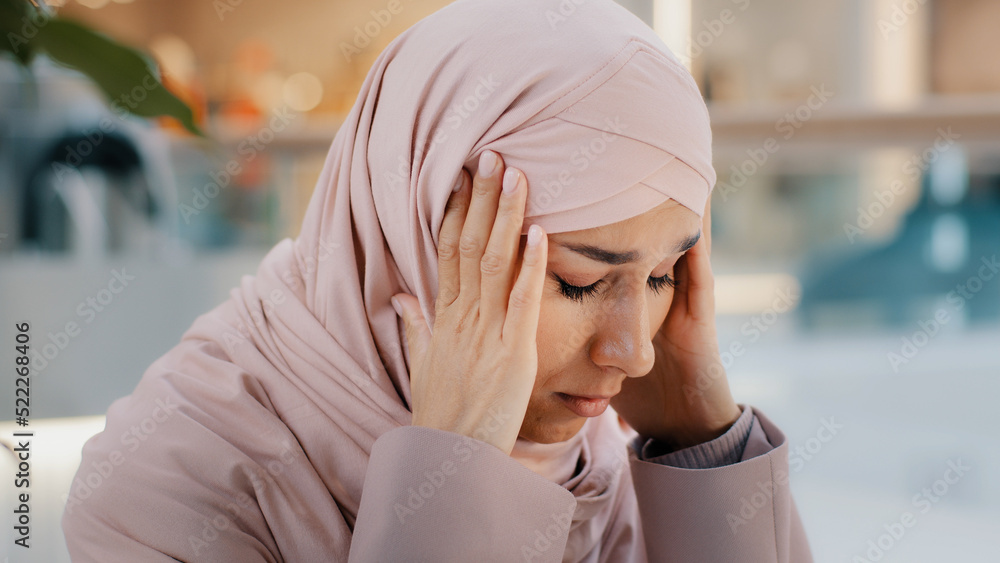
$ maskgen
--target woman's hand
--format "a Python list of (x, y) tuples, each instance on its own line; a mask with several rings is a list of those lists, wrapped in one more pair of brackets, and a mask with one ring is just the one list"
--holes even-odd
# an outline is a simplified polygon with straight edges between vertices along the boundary
[[(539, 226), (532, 227), (516, 282), (514, 278), (518, 259), (527, 189), (524, 173), (512, 168), (505, 170), (498, 154), (485, 150), (470, 191), (467, 172), (461, 170), (461, 189), (450, 197), (439, 235), (439, 288), (433, 332), (429, 328), (416, 298), (402, 293), (393, 297), (401, 305), (410, 360), (413, 424), (464, 434), (491, 444), (510, 455), (524, 418), (538, 368), (536, 335), (547, 260), (547, 237)], [(510, 192), (501, 192), (501, 176)]]
[(624, 380), (621, 392), (612, 399), (612, 406), (632, 428), (645, 437), (664, 441), (679, 449), (714, 439), (729, 429), (741, 412), (732, 396), (718, 349), (714, 303), (714, 279), (709, 261), (711, 224), (709, 199), (703, 219), (702, 238), (677, 263), (674, 276), (677, 284), (666, 319), (651, 340), (656, 354), (653, 369), (646, 376)]

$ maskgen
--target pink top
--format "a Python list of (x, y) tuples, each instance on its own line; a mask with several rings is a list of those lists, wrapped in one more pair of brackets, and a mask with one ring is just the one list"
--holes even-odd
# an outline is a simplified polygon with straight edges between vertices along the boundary
[[(715, 445), (650, 460), (637, 459), (626, 445), (632, 439), (610, 410), (563, 445), (517, 444), (511, 456), (474, 439), (410, 424), (410, 389), (403, 327), (388, 298), (402, 291), (418, 298), (426, 320), (433, 325), (437, 280), (437, 237), (446, 204), (460, 167), (472, 168), (483, 150), (492, 148), (527, 175), (530, 193), (524, 229), (537, 222), (550, 233), (591, 228), (635, 216), (672, 198), (701, 215), (715, 181), (707, 110), (692, 78), (648, 25), (611, 0), (457, 0), (396, 37), (374, 63), (352, 109), (334, 139), (297, 238), (278, 243), (221, 305), (196, 319), (181, 341), (148, 368), (133, 393), (110, 405), (105, 431), (87, 441), (62, 522), (75, 561), (330, 561), (483, 561), (487, 560), (572, 561), (809, 561), (808, 548), (788, 490), (786, 438), (757, 410)], [(691, 470), (666, 464), (736, 449), (747, 423), (751, 425), (738, 463)], [(647, 453), (663, 450), (656, 443), (640, 445)]]

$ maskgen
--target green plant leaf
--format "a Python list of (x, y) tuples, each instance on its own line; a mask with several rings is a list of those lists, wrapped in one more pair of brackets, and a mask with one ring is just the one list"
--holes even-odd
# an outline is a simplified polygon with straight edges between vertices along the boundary
[(0, 32), (3, 36), (0, 42), (0, 51), (10, 52), (24, 65), (29, 64), (34, 54), (33, 38), (37, 36), (38, 24), (47, 21), (46, 16), (38, 11), (34, 6), (25, 0), (0, 0)]
[(34, 42), (37, 49), (48, 54), (55, 62), (81, 72), (90, 78), (109, 98), (113, 110), (119, 115), (130, 113), (140, 116), (149, 117), (164, 115), (175, 118), (188, 130), (198, 136), (205, 137), (194, 122), (192, 110), (160, 83), (158, 67), (153, 60), (139, 51), (118, 43), (105, 36), (69, 19), (53, 17), (40, 27)]

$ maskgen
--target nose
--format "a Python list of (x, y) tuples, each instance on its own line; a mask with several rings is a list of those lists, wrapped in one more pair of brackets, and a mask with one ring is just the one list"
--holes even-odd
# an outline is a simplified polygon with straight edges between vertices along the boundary
[(603, 310), (590, 351), (591, 357), (595, 364), (604, 368), (616, 368), (629, 377), (642, 377), (651, 371), (655, 360), (655, 353), (651, 342), (648, 307), (645, 293), (640, 291), (606, 301), (607, 305)]

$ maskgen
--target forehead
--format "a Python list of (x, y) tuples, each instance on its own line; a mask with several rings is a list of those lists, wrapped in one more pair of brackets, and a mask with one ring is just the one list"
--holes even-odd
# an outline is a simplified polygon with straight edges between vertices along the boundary
[(674, 234), (680, 239), (697, 233), (701, 225), (701, 219), (696, 213), (672, 199), (667, 199), (665, 202), (641, 214), (622, 221), (587, 229), (549, 234), (549, 239), (558, 242), (590, 242), (598, 240), (613, 243), (638, 242), (646, 238), (650, 241), (663, 240), (664, 236)]
[(557, 250), (562, 245), (588, 245), (615, 252), (624, 252), (635, 251), (640, 259), (652, 256), (661, 259), (665, 256), (676, 253), (676, 249), (689, 239), (698, 235), (701, 228), (701, 218), (694, 212), (671, 199), (639, 215), (619, 222), (588, 229), (549, 234), (550, 240)]

